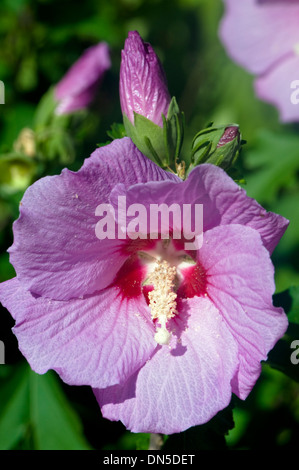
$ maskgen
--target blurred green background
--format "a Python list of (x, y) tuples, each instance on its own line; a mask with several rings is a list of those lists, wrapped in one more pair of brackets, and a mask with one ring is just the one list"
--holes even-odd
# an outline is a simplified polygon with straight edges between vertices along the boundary
[[(64, 166), (77, 169), (98, 145), (109, 140), (107, 133), (113, 123), (122, 123), (118, 91), (120, 53), (129, 30), (138, 30), (142, 37), (153, 45), (165, 68), (171, 94), (176, 97), (180, 107), (186, 116), (186, 136), (183, 151), (188, 154), (193, 136), (212, 120), (216, 125), (238, 123), (245, 141), (238, 167), (246, 181), (247, 193), (268, 209), (283, 215), (290, 220), (290, 226), (273, 255), (278, 293), (299, 284), (299, 124), (280, 124), (277, 109), (255, 98), (252, 77), (228, 58), (218, 38), (219, 22), (223, 14), (222, 0), (84, 0), (2, 0), (0, 6), (0, 78), (5, 84), (5, 105), (0, 105), (0, 282), (15, 276), (6, 252), (12, 241), (12, 223), (18, 216), (18, 206), (26, 187), (36, 179), (49, 174), (59, 173)], [(20, 352), (11, 330), (14, 323), (7, 311), (1, 307), (0, 338), (5, 344), (5, 365), (0, 365), (0, 449), (148, 449), (149, 435), (127, 433), (122, 424), (104, 420), (89, 387), (68, 387), (52, 372), (41, 377), (31, 372)], [(297, 381), (265, 364), (260, 380), (246, 402), (235, 401), (234, 414), (235, 427), (225, 437), (229, 449), (279, 449), (296, 448), (299, 441), (299, 389)], [(112, 68), (106, 75), (95, 101), (90, 109), (59, 121), (60, 128), (50, 128), (43, 134), (37, 154), (31, 155), (30, 148), (24, 144), (24, 137), (39, 131), (47, 101), (43, 98), (87, 47), (104, 39), (111, 47)], [(218, 448), (222, 443), (201, 444)]]

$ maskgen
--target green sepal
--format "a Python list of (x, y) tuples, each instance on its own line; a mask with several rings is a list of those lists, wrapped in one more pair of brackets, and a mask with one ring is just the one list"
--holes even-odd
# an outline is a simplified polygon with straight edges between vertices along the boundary
[(126, 115), (123, 115), (124, 126), (127, 134), (142, 153), (161, 167), (166, 169), (170, 169), (176, 172), (176, 166), (182, 146), (184, 135), (184, 115), (180, 112), (175, 98), (173, 98), (169, 106), (167, 116), (162, 115), (163, 123), (163, 127), (161, 127), (145, 117), (139, 114), (134, 112), (134, 124), (130, 121)]
[(162, 128), (140, 114), (134, 112), (134, 126), (125, 114), (123, 117), (124, 124), (127, 134), (142, 153), (160, 166), (167, 167), (167, 162), (165, 158), (164, 145), (163, 132)]
[(176, 99), (173, 97), (169, 106), (167, 117), (162, 116), (163, 120), (163, 126), (165, 149), (167, 157), (169, 164), (169, 166), (174, 168), (179, 159), (184, 137), (185, 119), (184, 113), (180, 112)]

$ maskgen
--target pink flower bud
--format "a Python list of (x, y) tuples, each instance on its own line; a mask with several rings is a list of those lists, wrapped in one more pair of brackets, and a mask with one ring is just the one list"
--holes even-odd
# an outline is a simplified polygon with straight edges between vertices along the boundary
[(87, 49), (77, 61), (75, 62), (55, 88), (55, 97), (59, 103), (55, 113), (59, 114), (67, 114), (85, 108), (91, 103), (94, 98), (100, 83), (105, 73), (111, 66), (109, 49), (105, 41), (98, 44)]
[(240, 135), (239, 128), (238, 126), (228, 126), (225, 130), (217, 145), (218, 148), (223, 146), (231, 142), (237, 137), (240, 139)]
[(122, 111), (134, 125), (134, 112), (142, 115), (156, 124), (162, 127), (163, 123), (162, 118), (163, 113), (166, 117), (171, 99), (168, 88), (165, 74), (159, 59), (150, 44), (144, 42), (137, 31), (133, 31), (128, 34), (122, 56), (120, 71), (120, 102)]

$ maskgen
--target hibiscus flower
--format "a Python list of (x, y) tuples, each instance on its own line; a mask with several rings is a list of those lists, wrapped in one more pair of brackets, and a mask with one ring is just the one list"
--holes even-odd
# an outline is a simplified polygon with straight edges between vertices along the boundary
[[(21, 203), (19, 219), (14, 223), (14, 243), (9, 250), (16, 277), (0, 285), (0, 300), (15, 319), (14, 331), (21, 351), (35, 372), (42, 374), (53, 368), (67, 384), (91, 386), (106, 418), (121, 421), (133, 432), (175, 433), (206, 422), (229, 404), (233, 393), (242, 399), (247, 397), (260, 374), (261, 363), (287, 328), (287, 319), (283, 309), (273, 307), (274, 271), (270, 256), (289, 223), (281, 216), (268, 212), (252, 199), (221, 168), (208, 164), (197, 166), (184, 181), (174, 174), (164, 171), (142, 154), (126, 136), (94, 151), (77, 173), (64, 169), (61, 174), (43, 178), (28, 188)], [(168, 239), (161, 233), (142, 233), (140, 237), (124, 236), (100, 238), (96, 235), (99, 203), (113, 208), (118, 197), (125, 197), (128, 205), (142, 203), (146, 210), (153, 204), (170, 208), (174, 202), (180, 206), (201, 204), (203, 208), (203, 243), (199, 249), (186, 250), (185, 240), (174, 236), (175, 228), (170, 218)], [(115, 221), (117, 228), (124, 224), (116, 210)]]

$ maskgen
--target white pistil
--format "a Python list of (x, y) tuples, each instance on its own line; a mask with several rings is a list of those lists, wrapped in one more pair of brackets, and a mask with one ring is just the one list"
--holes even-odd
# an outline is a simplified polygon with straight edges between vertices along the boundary
[(153, 321), (155, 318), (160, 325), (156, 330), (155, 339), (157, 343), (163, 345), (168, 344), (171, 338), (171, 334), (167, 328), (167, 323), (170, 318), (174, 317), (177, 312), (176, 309), (176, 301), (177, 295), (174, 290), (175, 286), (175, 280), (177, 273), (175, 266), (170, 266), (168, 262), (158, 260), (155, 269), (149, 274), (148, 282), (152, 284), (154, 288), (149, 294), (149, 304)]

